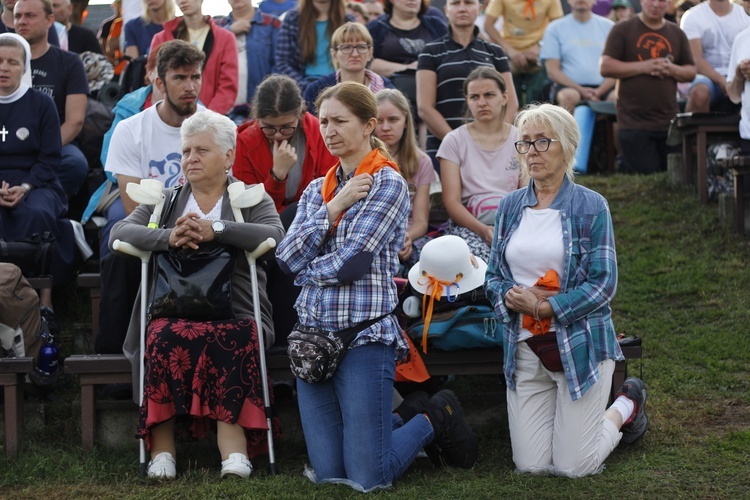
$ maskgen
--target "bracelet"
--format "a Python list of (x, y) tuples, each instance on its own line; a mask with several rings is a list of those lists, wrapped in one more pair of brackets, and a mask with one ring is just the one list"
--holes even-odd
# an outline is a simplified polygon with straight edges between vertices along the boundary
[(272, 168), (270, 171), (270, 174), (273, 179), (279, 183), (286, 182), (286, 178), (282, 180), (276, 176)]
[(540, 300), (538, 300), (535, 305), (534, 310), (534, 318), (537, 322), (538, 321), (540, 320), (539, 313), (539, 308), (542, 301)]

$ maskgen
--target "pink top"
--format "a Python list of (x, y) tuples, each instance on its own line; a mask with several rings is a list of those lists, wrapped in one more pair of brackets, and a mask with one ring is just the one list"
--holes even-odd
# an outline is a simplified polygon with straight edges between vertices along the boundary
[(418, 187), (430, 184), (437, 179), (437, 176), (433, 166), (432, 161), (429, 156), (420, 150), (418, 153), (420, 159), (418, 169), (411, 181), (407, 181), (409, 192), (411, 210), (410, 211), (407, 228), (411, 226), (413, 217), (412, 216), (414, 205), (414, 201)]
[(470, 197), (481, 194), (490, 193), (498, 194), (503, 196), (517, 189), (520, 176), (520, 165), (514, 145), (519, 136), (517, 127), (512, 126), (507, 140), (496, 149), (488, 150), (480, 148), (474, 141), (466, 125), (464, 125), (447, 134), (443, 140), (436, 156), (459, 164), (462, 187), (461, 195), (463, 204), (467, 204)]

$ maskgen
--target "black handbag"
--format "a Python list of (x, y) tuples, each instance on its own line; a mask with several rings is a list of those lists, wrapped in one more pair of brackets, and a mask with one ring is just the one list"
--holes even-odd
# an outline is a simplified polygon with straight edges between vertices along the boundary
[[(232, 289), (231, 282), (235, 269), (237, 249), (215, 242), (200, 244), (198, 249), (183, 248), (154, 253), (152, 257), (152, 283), (147, 317), (149, 321), (158, 318), (177, 318), (198, 321), (211, 321), (235, 318), (231, 294)], [(180, 189), (175, 188), (160, 220), (160, 227), (164, 227), (174, 209), (175, 202)]]
[(200, 245), (198, 250), (189, 249), (171, 250), (154, 254), (154, 268), (148, 317), (149, 321), (156, 318), (178, 318), (199, 321), (209, 321), (235, 318), (231, 297), (231, 280), (234, 272), (236, 259), (236, 249), (212, 242)]
[(12, 242), (7, 242), (0, 238), (0, 262), (5, 262), (14, 264), (19, 267), (25, 277), (32, 277), (45, 276), (50, 273), (51, 264), (56, 242), (55, 236), (51, 232), (34, 233), (29, 237), (22, 238)]

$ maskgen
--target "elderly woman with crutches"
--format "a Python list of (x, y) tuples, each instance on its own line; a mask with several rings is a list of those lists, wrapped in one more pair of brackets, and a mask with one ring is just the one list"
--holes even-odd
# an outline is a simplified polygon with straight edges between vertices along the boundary
[[(182, 124), (182, 168), (187, 182), (183, 187), (163, 191), (165, 202), (142, 203), (125, 219), (114, 226), (109, 240), (114, 250), (123, 249), (122, 241), (146, 252), (152, 252), (152, 276), (148, 281), (148, 310), (135, 306), (123, 351), (134, 364), (134, 388), (144, 381), (137, 436), (147, 442), (152, 458), (147, 470), (149, 478), (176, 478), (175, 424), (188, 423), (193, 436), (201, 437), (212, 419), (216, 421), (218, 445), (222, 460), (222, 476), (248, 477), (252, 470), (251, 458), (265, 450), (264, 433), (268, 432), (269, 452), (273, 452), (267, 407), (270, 403), (263, 352), (264, 343), (274, 341), (270, 304), (265, 294), (265, 274), (257, 269), (251, 252), (268, 240), (281, 241), (284, 232), (273, 202), (260, 186), (244, 187), (228, 174), (234, 160), (236, 137), (235, 125), (228, 118), (210, 111), (194, 114)], [(139, 333), (142, 321), (147, 321), (142, 380), (139, 365)]]

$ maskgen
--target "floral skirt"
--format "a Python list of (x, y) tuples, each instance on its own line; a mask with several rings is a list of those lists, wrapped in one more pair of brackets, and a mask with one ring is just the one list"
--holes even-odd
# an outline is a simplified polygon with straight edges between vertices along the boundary
[[(249, 459), (267, 452), (266, 430), (267, 426), (263, 400), (262, 380), (259, 366), (257, 334), (254, 320), (250, 318), (205, 322), (197, 322), (179, 319), (162, 318), (152, 321), (148, 326), (146, 339), (144, 391), (136, 435), (140, 439), (146, 439), (150, 450), (150, 435), (153, 428), (161, 423), (176, 417), (176, 431), (178, 438), (203, 438), (214, 420), (239, 425), (245, 429)], [(273, 419), (274, 434), (280, 436), (278, 419)]]
[(483, 237), (463, 226), (459, 226), (450, 220), (444, 225), (444, 235), (451, 235), (458, 236), (465, 240), (471, 250), (472, 254), (482, 259), (485, 263), (489, 263), (489, 261), (491, 250), (490, 245), (485, 241)]

